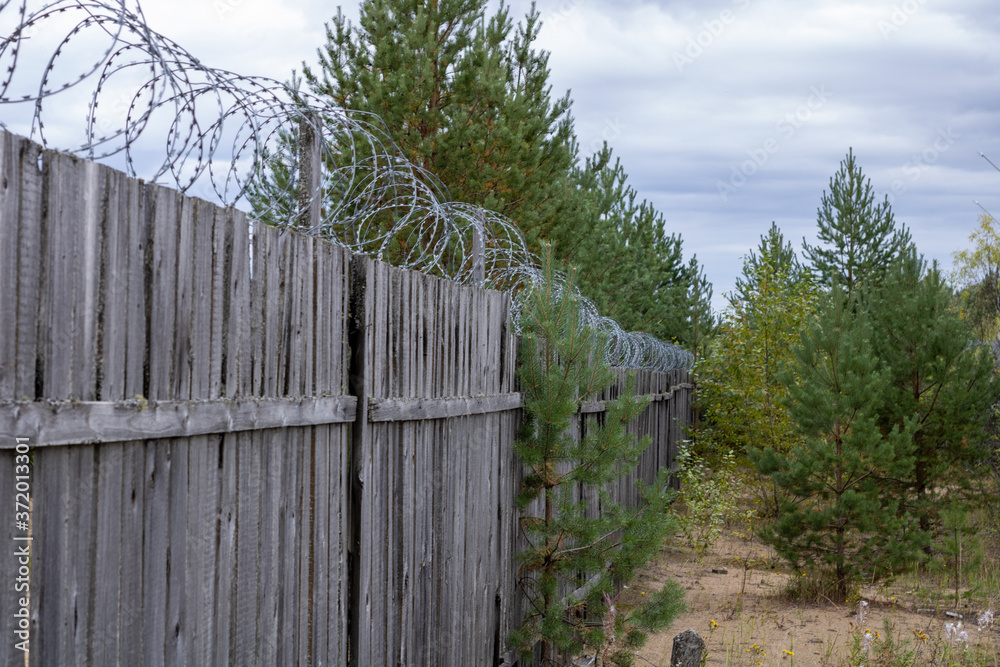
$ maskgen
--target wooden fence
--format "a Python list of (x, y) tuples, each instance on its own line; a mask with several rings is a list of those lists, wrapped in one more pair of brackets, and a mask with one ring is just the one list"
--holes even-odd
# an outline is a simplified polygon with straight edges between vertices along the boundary
[[(22, 602), (28, 602), (31, 665), (496, 665), (515, 662), (505, 640), (523, 613), (516, 580), (517, 515), (512, 502), (521, 474), (511, 446), (522, 417), (514, 373), (517, 340), (510, 328), (507, 296), (393, 268), (296, 232), (250, 226), (242, 212), (218, 207), (0, 132), (0, 500), (0, 657), (0, 666), (25, 665), (25, 653), (17, 647)], [(657, 398), (631, 428), (655, 436), (635, 475), (650, 480), (672, 457), (688, 415), (690, 394), (684, 373), (640, 372), (638, 389)], [(14, 505), (27, 473), (30, 527)], [(615, 493), (634, 502), (634, 485), (624, 480)], [(16, 437), (31, 445), (30, 457), (18, 458)], [(30, 583), (30, 594), (14, 589), (19, 577)], [(18, 558), (30, 546), (29, 565)]]

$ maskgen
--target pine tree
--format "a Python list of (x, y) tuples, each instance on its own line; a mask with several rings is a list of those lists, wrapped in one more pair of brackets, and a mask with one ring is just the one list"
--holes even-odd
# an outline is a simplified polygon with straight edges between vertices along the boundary
[[(519, 370), (527, 420), (515, 448), (526, 472), (516, 503), (522, 511), (521, 528), (530, 546), (520, 554), (522, 588), (530, 603), (522, 627), (513, 634), (511, 642), (527, 656), (541, 640), (543, 665), (560, 664), (555, 661), (576, 655), (586, 646), (601, 647), (610, 641), (601, 623), (585, 623), (584, 616), (606, 619), (616, 584), (627, 584), (659, 551), (666, 538), (676, 530), (676, 522), (669, 511), (668, 469), (663, 469), (652, 487), (638, 483), (643, 504), (637, 508), (622, 508), (607, 494), (610, 484), (633, 469), (650, 440), (638, 440), (625, 427), (646, 408), (647, 402), (634, 397), (633, 377), (619, 399), (607, 402), (603, 424), (590, 426), (579, 442), (569, 431), (581, 403), (596, 396), (615, 380), (610, 367), (601, 360), (600, 344), (589, 329), (581, 327), (572, 287), (556, 292), (550, 253), (544, 264), (545, 281), (533, 291), (525, 327)], [(614, 617), (615, 649), (610, 664), (630, 664), (632, 651), (644, 642), (646, 633), (665, 627), (681, 610), (683, 593), (673, 581), (642, 604)], [(589, 515), (587, 502), (578, 498), (598, 497), (601, 508), (596, 518)]]
[(687, 327), (686, 331), (677, 336), (677, 340), (693, 351), (696, 359), (705, 353), (708, 344), (718, 327), (718, 319), (712, 310), (711, 303), (713, 289), (704, 272), (704, 267), (699, 264), (696, 256), (692, 256), (687, 265), (687, 276), (688, 286), (684, 303), (687, 322)]
[(885, 478), (906, 478), (914, 468), (912, 436), (917, 424), (912, 419), (884, 434), (877, 424), (888, 382), (872, 349), (870, 324), (855, 294), (845, 300), (836, 282), (833, 291), (825, 297), (818, 319), (802, 338), (795, 351), (798, 381), (789, 383), (788, 409), (804, 440), (787, 454), (766, 448), (756, 463), (759, 471), (770, 476), (785, 495), (776, 523), (763, 529), (760, 536), (796, 568), (828, 570), (836, 594), (844, 600), (858, 580), (879, 581), (910, 564), (924, 543), (924, 535), (913, 528), (913, 519), (902, 512), (894, 489), (883, 484)]
[(445, 183), (451, 199), (481, 206), (512, 218), (530, 239), (545, 236), (567, 205), (566, 180), (576, 158), (569, 94), (553, 101), (549, 83), (548, 54), (533, 47), (540, 27), (538, 12), (533, 9), (515, 31), (504, 5), (487, 19), (485, 0), (366, 0), (361, 4), (359, 24), (356, 28), (339, 13), (327, 27), (326, 45), (319, 52), (319, 70), (304, 65), (304, 80), (312, 92), (345, 109), (376, 115), (406, 157)]
[[(787, 406), (789, 372), (795, 382), (793, 349), (812, 319), (817, 299), (817, 290), (809, 272), (796, 264), (794, 252), (773, 224), (768, 234), (762, 237), (757, 251), (744, 259), (742, 277), (737, 280), (737, 289), (728, 296), (729, 306), (705, 357), (696, 366), (699, 407), (707, 421), (697, 435), (700, 452), (734, 449), (752, 460), (768, 447), (786, 454), (800, 438)], [(778, 498), (772, 483), (753, 479), (755, 492), (769, 514), (778, 512)]]
[(979, 445), (983, 440), (990, 407), (998, 398), (998, 389), (993, 380), (993, 359), (987, 347), (974, 344), (969, 328), (954, 307), (954, 296), (935, 264), (928, 269), (924, 260), (910, 250), (894, 263), (871, 303), (874, 334), (874, 352), (886, 374), (887, 391), (881, 418), (882, 430), (914, 421), (919, 425), (913, 436), (914, 467), (908, 476), (895, 481), (909, 500), (907, 509), (919, 517), (921, 529), (928, 532), (940, 522), (933, 490), (946, 486), (957, 492), (970, 467), (983, 452)]
[(786, 453), (798, 438), (784, 402), (788, 394), (788, 373), (794, 360), (793, 350), (812, 318), (817, 298), (816, 287), (805, 276), (792, 283), (787, 268), (773, 267), (767, 263), (753, 264), (749, 259), (744, 262), (744, 287), (742, 297), (736, 292), (730, 296), (729, 308), (707, 355), (696, 367), (699, 387), (699, 404), (706, 411), (712, 440), (717, 446), (750, 453), (769, 446)]
[(803, 240), (804, 253), (823, 282), (828, 286), (836, 283), (848, 292), (856, 292), (858, 287), (868, 289), (876, 287), (890, 263), (912, 244), (910, 234), (906, 227), (897, 228), (888, 198), (877, 205), (870, 180), (865, 178), (850, 149), (838, 172), (830, 180), (830, 193), (824, 192), (818, 214), (818, 239), (828, 247), (811, 246)]
[[(638, 194), (628, 183), (628, 177), (619, 159), (613, 161), (612, 150), (605, 145), (594, 157), (586, 159), (584, 167), (575, 170), (572, 177), (578, 194), (579, 207), (575, 215), (553, 229), (550, 238), (560, 252), (560, 258), (577, 271), (577, 283), (582, 293), (593, 301), (601, 313), (614, 319), (627, 330), (646, 332), (664, 340), (674, 339), (689, 342), (692, 323), (689, 316), (688, 291), (692, 283), (690, 268), (684, 263), (681, 238), (677, 234), (667, 235), (664, 217), (647, 201), (638, 201)], [(710, 300), (710, 293), (702, 299), (707, 304)]]
[[(606, 146), (581, 166), (568, 95), (554, 99), (549, 82), (548, 54), (534, 47), (541, 24), (534, 7), (516, 29), (504, 4), (488, 16), (486, 0), (364, 0), (356, 27), (339, 12), (328, 26), (317, 68), (304, 65), (304, 82), (310, 91), (337, 106), (355, 111), (354, 117), (376, 123), (411, 161), (442, 185), (448, 199), (481, 206), (509, 217), (519, 227), (533, 250), (553, 241), (567, 266), (578, 267), (580, 291), (595, 302), (601, 313), (619, 321), (625, 329), (646, 332), (665, 340), (690, 341), (692, 328), (691, 307), (687, 302), (693, 273), (684, 267), (679, 236), (665, 234), (663, 217), (646, 201), (639, 203), (622, 166)], [(364, 164), (363, 145), (345, 145), (340, 153), (345, 162)], [(263, 177), (287, 186), (293, 170), (287, 163)], [(276, 202), (265, 194), (256, 199), (285, 213), (295, 208), (291, 203)], [(395, 247), (408, 241), (396, 239), (386, 256), (405, 255), (413, 246)], [(334, 223), (332, 232), (349, 239), (353, 229)], [(698, 313), (710, 311), (704, 283)], [(383, 225), (395, 223), (394, 211), (388, 211)], [(432, 239), (418, 239), (421, 248), (431, 246)], [(327, 164), (327, 170), (349, 167), (345, 164)]]
[(753, 300), (753, 295), (757, 288), (753, 281), (758, 275), (768, 280), (778, 277), (791, 288), (811, 279), (808, 275), (809, 271), (800, 262), (797, 255), (790, 242), (786, 241), (777, 224), (773, 222), (766, 235), (762, 235), (756, 251), (752, 251), (744, 260), (742, 274), (736, 278), (735, 293), (732, 302), (748, 303)]

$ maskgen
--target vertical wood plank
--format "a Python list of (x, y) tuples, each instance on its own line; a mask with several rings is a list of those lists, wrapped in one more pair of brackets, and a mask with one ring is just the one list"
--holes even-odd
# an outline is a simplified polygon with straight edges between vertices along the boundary
[(311, 611), (313, 598), (314, 563), (312, 552), (312, 530), (315, 481), (313, 475), (314, 441), (312, 437), (312, 428), (306, 429), (294, 429), (300, 453), (299, 460), (299, 471), (293, 487), (298, 501), (298, 517), (296, 539), (292, 544), (295, 550), (292, 555), (299, 561), (298, 578), (296, 589), (298, 635), (297, 648), (299, 659), (308, 664), (312, 664), (312, 643), (313, 619)]
[[(186, 570), (187, 544), (189, 537), (188, 524), (189, 504), (188, 457), (191, 444), (189, 440), (176, 439), (171, 441), (169, 450), (170, 462), (168, 505), (168, 524), (156, 528), (160, 531), (166, 530), (168, 543), (166, 585), (165, 664), (170, 665), (183, 665), (194, 628), (190, 624), (193, 619), (190, 615)], [(191, 597), (195, 599), (195, 593), (191, 591)]]
[(152, 207), (152, 266), (149, 278), (151, 307), (149, 328), (147, 332), (149, 360), (149, 398), (155, 400), (166, 400), (170, 398), (178, 361), (175, 357), (177, 329), (176, 309), (178, 269), (177, 258), (179, 204), (177, 194), (165, 188), (149, 185)]
[(193, 308), (194, 273), (199, 269), (194, 264), (196, 252), (193, 246), (195, 239), (195, 221), (197, 204), (195, 200), (184, 197), (179, 203), (179, 213), (177, 235), (177, 269), (175, 302), (175, 319), (173, 333), (174, 360), (171, 393), (178, 400), (190, 398), (195, 356), (198, 351), (192, 348), (196, 344), (192, 330)]
[(68, 156), (50, 151), (45, 151), (45, 165), (46, 195), (45, 199), (46, 229), (44, 259), (46, 281), (42, 296), (42, 306), (39, 321), (40, 362), (44, 397), (64, 400), (73, 396), (73, 359), (74, 327), (78, 325), (73, 315), (80, 282), (75, 272), (79, 267), (78, 251), (83, 247), (81, 225), (77, 222), (81, 211), (73, 205), (83, 201), (80, 169), (76, 169), (78, 162)]
[(167, 610), (169, 533), (166, 528), (169, 524), (171, 462), (170, 441), (154, 441), (146, 446), (144, 517), (144, 534), (148, 537), (144, 540), (143, 575), (144, 589), (143, 606), (144, 630), (144, 650), (143, 665), (164, 665), (166, 658), (166, 628), (168, 620)]
[(260, 589), (260, 562), (261, 466), (261, 451), (260, 432), (250, 432), (246, 446), (240, 448), (238, 463), (237, 492), (238, 496), (237, 537), (236, 599), (234, 623), (235, 627), (235, 643), (231, 659), (238, 664), (255, 664), (258, 651)]
[(237, 613), (237, 531), (239, 506), (238, 481), (240, 450), (246, 447), (250, 437), (247, 432), (224, 435), (219, 446), (217, 470), (219, 507), (218, 528), (218, 544), (215, 561), (214, 601), (213, 620), (215, 635), (212, 664), (228, 665), (235, 656)]
[(144, 630), (147, 617), (144, 606), (145, 594), (144, 576), (146, 555), (143, 544), (147, 537), (144, 532), (144, 521), (147, 511), (145, 506), (146, 494), (145, 486), (146, 444), (139, 442), (126, 444), (123, 449), (123, 481), (120, 501), (121, 513), (121, 580), (120, 596), (121, 632), (119, 644), (120, 665), (149, 664), (142, 661), (149, 638)]
[(365, 498), (365, 485), (370, 477), (369, 442), (371, 425), (367, 422), (368, 400), (370, 393), (374, 343), (374, 334), (371, 329), (374, 322), (374, 300), (371, 293), (374, 288), (374, 264), (365, 257), (355, 255), (350, 260), (351, 324), (351, 356), (350, 377), (351, 391), (358, 398), (357, 415), (352, 435), (351, 449), (350, 504), (351, 517), (350, 530), (351, 557), (350, 618), (350, 655), (360, 663), (370, 656), (371, 617), (369, 602), (371, 573), (367, 537), (371, 529), (370, 505)]
[[(0, 320), (0, 400), (16, 399), (15, 384), (17, 365), (17, 333), (20, 328), (34, 327), (34, 317), (19, 319), (17, 312), (19, 232), (23, 224), (20, 218), (21, 190), (22, 185), (20, 152), (22, 140), (4, 131), (0, 131), (0, 297), (5, 317)], [(0, 628), (7, 629), (10, 619), (0, 619)], [(8, 631), (3, 636), (13, 636)]]
[(93, 634), (91, 653), (94, 664), (113, 665), (119, 661), (120, 633), (123, 619), (120, 605), (122, 528), (123, 513), (128, 509), (121, 504), (123, 490), (124, 456), (124, 445), (116, 443), (103, 444), (98, 450), (99, 460), (98, 485), (96, 491), (96, 544)]
[(32, 665), (68, 664), (62, 661), (69, 658), (62, 638), (72, 638), (73, 632), (63, 590), (68, 590), (69, 586), (62, 568), (61, 557), (68, 543), (68, 494), (69, 460), (67, 448), (51, 449), (36, 450), (33, 469), (33, 490), (32, 533), (37, 536), (32, 545), (31, 582), (30, 588), (32, 597), (31, 658)]
[(212, 206), (210, 222), (211, 237), (204, 242), (208, 247), (198, 246), (200, 253), (207, 254), (210, 262), (210, 283), (206, 290), (210, 303), (208, 328), (210, 339), (209, 348), (210, 366), (208, 395), (212, 398), (223, 397), (226, 379), (224, 373), (224, 355), (226, 336), (225, 291), (227, 286), (225, 274), (226, 256), (233, 253), (246, 252), (245, 248), (226, 248), (227, 221), (225, 211)]
[[(192, 437), (188, 454), (186, 524), (186, 547), (183, 553), (185, 603), (184, 608), (187, 640), (183, 657), (184, 664), (211, 664), (214, 656), (213, 644), (217, 639), (214, 624), (216, 563), (216, 534), (219, 515), (217, 493), (218, 451), (220, 435)], [(178, 561), (183, 554), (177, 553)]]
[(99, 324), (100, 338), (99, 362), (100, 394), (94, 397), (99, 400), (121, 400), (125, 398), (127, 338), (127, 329), (123, 324), (127, 319), (129, 232), (128, 217), (129, 213), (127, 181), (125, 175), (103, 167), (105, 174), (102, 180), (107, 191), (106, 198), (107, 203), (101, 218), (103, 242), (101, 257), (101, 297), (99, 309), (100, 320)]
[(258, 658), (262, 664), (293, 664), (286, 659), (278, 663), (278, 645), (281, 638), (278, 609), (283, 593), (287, 596), (291, 591), (281, 587), (281, 579), (286, 569), (294, 569), (294, 562), (282, 565), (279, 559), (279, 551), (289, 549), (289, 542), (294, 545), (294, 536), (281, 535), (280, 526), (282, 519), (294, 523), (296, 519), (294, 503), (288, 503), (284, 497), (295, 497), (298, 491), (293, 484), (284, 484), (283, 475), (286, 464), (294, 466), (301, 453), (292, 438), (294, 432), (300, 429), (275, 429), (261, 432), (261, 488), (259, 556), (260, 591), (259, 595)]
[(333, 508), (331, 488), (335, 473), (331, 465), (332, 451), (332, 431), (338, 427), (318, 426), (308, 430), (314, 440), (314, 458), (312, 470), (314, 482), (313, 513), (310, 550), (312, 555), (313, 580), (310, 587), (311, 601), (310, 616), (312, 620), (313, 637), (310, 648), (313, 663), (337, 664), (336, 654), (331, 654), (330, 647), (336, 637), (336, 617), (330, 616), (330, 599), (336, 595), (338, 567), (331, 557), (330, 515)]
[(147, 354), (147, 333), (149, 324), (146, 312), (147, 303), (151, 303), (151, 271), (152, 249), (150, 243), (153, 221), (154, 191), (140, 182), (126, 178), (126, 194), (125, 198), (128, 252), (125, 261), (126, 316), (123, 328), (126, 340), (125, 360), (124, 397), (128, 398), (146, 394), (148, 390), (146, 382)]
[(252, 287), (250, 271), (250, 227), (244, 213), (228, 208), (227, 236), (232, 252), (226, 255), (226, 266), (224, 270), (224, 281), (229, 285), (224, 293), (226, 317), (225, 327), (226, 337), (224, 342), (225, 350), (226, 375), (225, 396), (249, 395), (254, 388), (253, 363), (254, 341), (259, 335), (259, 324), (251, 314), (251, 291)]
[(90, 661), (94, 627), (94, 620), (91, 612), (96, 586), (96, 529), (97, 489), (99, 482), (95, 446), (72, 446), (59, 453), (68, 457), (68, 481), (77, 479), (77, 483), (65, 497), (64, 515), (70, 518), (66, 543), (63, 547), (62, 561), (63, 585), (60, 608), (74, 621), (71, 635), (60, 642), (67, 664)]
[(16, 320), (19, 324), (16, 333), (16, 363), (14, 374), (13, 398), (35, 399), (40, 397), (37, 392), (36, 374), (40, 332), (45, 331), (42, 325), (40, 308), (42, 302), (45, 277), (45, 237), (47, 233), (47, 220), (42, 216), (43, 198), (43, 172), (39, 170), (38, 163), (42, 150), (37, 144), (19, 138), (12, 141), (11, 158), (18, 160), (18, 171), (20, 175), (20, 223), (17, 235), (17, 289)]

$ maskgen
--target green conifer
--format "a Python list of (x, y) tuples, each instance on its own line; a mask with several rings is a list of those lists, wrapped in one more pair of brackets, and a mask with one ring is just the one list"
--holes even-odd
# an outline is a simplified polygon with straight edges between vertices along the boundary
[(844, 299), (836, 282), (833, 291), (825, 297), (817, 319), (795, 350), (797, 381), (789, 382), (789, 410), (804, 439), (787, 454), (766, 448), (756, 462), (759, 471), (770, 476), (785, 495), (777, 522), (762, 530), (762, 538), (797, 568), (825, 570), (831, 577), (835, 593), (844, 600), (858, 580), (878, 581), (909, 565), (923, 543), (923, 534), (912, 529), (913, 520), (901, 512), (896, 490), (883, 484), (886, 477), (905, 478), (913, 471), (912, 438), (916, 420), (908, 420), (884, 434), (879, 428), (878, 420), (888, 381), (871, 346), (871, 326), (856, 296)]
[[(617, 320), (626, 330), (647, 332), (658, 338), (693, 344), (711, 330), (710, 288), (699, 265), (684, 266), (680, 236), (667, 234), (663, 217), (628, 185), (625, 170), (606, 145), (581, 165), (568, 95), (554, 99), (549, 81), (548, 54), (534, 47), (541, 24), (534, 7), (515, 28), (506, 5), (488, 13), (486, 0), (364, 0), (356, 26), (338, 12), (328, 27), (317, 67), (304, 66), (302, 83), (315, 95), (352, 112), (353, 119), (374, 124), (446, 199), (476, 205), (505, 215), (517, 225), (533, 250), (545, 242), (555, 242), (564, 264), (578, 269), (580, 292), (595, 302), (602, 314)], [(288, 128), (251, 191), (251, 200), (265, 219), (278, 222), (295, 217), (295, 128)], [(326, 155), (326, 171), (347, 170), (361, 183), (367, 178), (366, 142), (357, 134)], [(370, 249), (391, 262), (441, 240), (423, 237), (378, 239)], [(357, 231), (348, 214), (331, 219), (323, 230), (355, 244)], [(385, 232), (399, 220), (398, 200), (372, 220)], [(338, 193), (327, 191), (326, 200), (336, 200)], [(383, 203), (365, 199), (364, 203), (374, 208)], [(300, 85), (293, 72), (292, 89)]]
[(824, 191), (818, 214), (818, 239), (828, 247), (811, 246), (804, 241), (804, 253), (825, 285), (830, 286), (835, 282), (848, 292), (854, 292), (857, 288), (868, 289), (876, 286), (893, 260), (912, 244), (910, 234), (906, 227), (897, 228), (888, 198), (876, 205), (870, 179), (866, 179), (851, 149), (838, 171), (830, 180), (830, 193)]
[(930, 531), (939, 521), (934, 492), (946, 486), (957, 492), (976, 458), (984, 452), (979, 446), (986, 434), (985, 426), (998, 393), (993, 377), (993, 359), (987, 346), (974, 343), (968, 322), (962, 319), (955, 305), (955, 298), (935, 264), (928, 269), (924, 260), (911, 250), (894, 262), (881, 287), (871, 299), (874, 350), (887, 379), (886, 396), (880, 416), (883, 431), (914, 421), (919, 425), (913, 436), (914, 467), (908, 476), (893, 481), (900, 485), (900, 495), (908, 499), (906, 510), (916, 513), (923, 531)]
[(310, 90), (340, 107), (377, 116), (405, 156), (444, 183), (452, 200), (478, 205), (511, 217), (530, 239), (542, 236), (557, 223), (567, 201), (566, 178), (576, 159), (569, 93), (554, 101), (549, 81), (548, 54), (533, 47), (540, 28), (539, 13), (533, 9), (515, 30), (505, 5), (487, 18), (486, 0), (366, 0), (361, 3), (359, 24), (355, 27), (339, 12), (327, 27), (326, 44), (319, 52), (319, 69), (304, 66), (304, 79)]
[[(550, 252), (544, 263), (544, 282), (536, 287), (524, 320), (524, 335), (518, 374), (525, 400), (526, 424), (515, 447), (526, 473), (516, 502), (522, 511), (521, 528), (529, 547), (520, 554), (522, 589), (530, 602), (522, 627), (513, 634), (511, 642), (527, 656), (541, 640), (543, 666), (578, 654), (586, 647), (603, 647), (611, 640), (599, 619), (607, 619), (616, 586), (629, 583), (657, 554), (668, 536), (676, 530), (676, 522), (667, 506), (672, 494), (668, 487), (669, 469), (662, 470), (651, 487), (638, 482), (642, 504), (635, 508), (622, 507), (607, 493), (613, 482), (632, 470), (650, 442), (626, 431), (627, 424), (644, 410), (648, 402), (635, 397), (632, 377), (619, 399), (607, 402), (603, 423), (589, 423), (583, 438), (575, 438), (570, 429), (582, 403), (597, 396), (616, 379), (613, 371), (602, 359), (600, 342), (587, 327), (581, 327), (572, 285), (557, 291)], [(640, 604), (614, 615), (614, 644), (609, 664), (630, 664), (632, 654), (645, 640), (646, 633), (666, 627), (682, 608), (683, 591), (672, 581)], [(586, 499), (599, 502), (599, 512)]]
[(744, 258), (742, 276), (737, 276), (734, 295), (730, 302), (747, 304), (753, 301), (753, 295), (759, 288), (754, 282), (758, 277), (769, 281), (779, 276), (782, 283), (791, 289), (795, 289), (810, 281), (810, 271), (800, 263), (797, 255), (790, 242), (786, 241), (777, 224), (773, 222), (766, 235), (761, 235), (757, 249)]
[[(579, 207), (575, 216), (576, 224), (562, 224), (552, 230), (551, 240), (560, 251), (560, 259), (577, 269), (577, 283), (582, 293), (593, 301), (602, 314), (613, 318), (627, 330), (646, 332), (664, 340), (676, 339), (689, 344), (693, 323), (689, 315), (688, 292), (692, 284), (691, 267), (685, 265), (680, 235), (666, 233), (666, 220), (648, 201), (638, 201), (638, 193), (628, 184), (627, 175), (619, 159), (612, 162), (612, 150), (605, 145), (595, 156), (586, 160), (583, 168), (575, 169), (572, 177), (578, 193)], [(702, 286), (707, 293), (702, 295), (699, 305), (707, 308), (711, 298), (710, 287)]]

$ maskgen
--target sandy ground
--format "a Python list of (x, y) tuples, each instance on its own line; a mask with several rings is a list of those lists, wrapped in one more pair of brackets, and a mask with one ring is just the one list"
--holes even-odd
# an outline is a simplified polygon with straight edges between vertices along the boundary
[[(706, 641), (708, 652), (707, 665), (794, 666), (816, 665), (834, 667), (847, 664), (848, 649), (858, 628), (858, 605), (837, 604), (822, 599), (817, 603), (793, 601), (784, 592), (792, 575), (781, 571), (781, 562), (760, 545), (750, 545), (737, 539), (722, 538), (711, 553), (700, 560), (688, 549), (669, 549), (628, 594), (641, 595), (643, 590), (658, 589), (671, 578), (685, 589), (688, 611), (675, 621), (669, 630), (651, 637), (635, 664), (668, 667), (674, 636), (687, 629), (694, 629)], [(861, 629), (877, 630), (884, 636), (883, 620), (890, 617), (897, 636), (911, 640), (912, 646), (921, 648), (921, 655), (930, 663), (935, 644), (939, 649), (947, 640), (945, 623), (958, 621), (945, 616), (945, 609), (919, 612), (916, 600), (906, 600), (905, 590), (898, 596), (863, 588), (861, 597), (867, 603)], [(1000, 621), (984, 631), (977, 630), (974, 619), (965, 618), (964, 628), (970, 631), (969, 642), (991, 655), (1000, 656)], [(740, 561), (752, 548), (757, 566), (746, 571)], [(918, 632), (928, 638), (920, 641)]]

